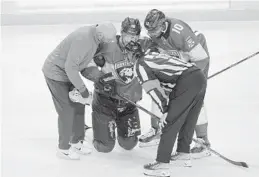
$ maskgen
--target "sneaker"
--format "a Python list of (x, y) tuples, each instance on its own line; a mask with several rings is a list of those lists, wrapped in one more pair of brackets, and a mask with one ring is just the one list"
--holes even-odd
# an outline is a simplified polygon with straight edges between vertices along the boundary
[(79, 154), (77, 154), (71, 147), (67, 150), (59, 149), (58, 147), (57, 154), (56, 152), (57, 157), (68, 160), (79, 160), (80, 158)]
[(147, 133), (140, 136), (139, 139), (139, 143), (140, 141), (139, 147), (146, 147), (158, 145), (160, 140), (161, 133), (161, 129), (156, 129), (152, 127)]
[(92, 151), (92, 150), (88, 144), (87, 146), (87, 142), (83, 141), (79, 141), (78, 143), (74, 144), (71, 143), (71, 147), (74, 151), (75, 152), (82, 155), (87, 155), (91, 153)]
[[(211, 152), (205, 147), (210, 147), (210, 142), (208, 140), (207, 136), (202, 138), (197, 138), (197, 139), (200, 143), (196, 143), (195, 142), (195, 146), (191, 149), (191, 154), (193, 159), (199, 159), (205, 157), (207, 157), (211, 155)], [(204, 146), (203, 146), (200, 144), (201, 142)]]
[(148, 176), (163, 177), (170, 177), (170, 170), (169, 165), (171, 164), (167, 163), (164, 163), (155, 161), (155, 162), (144, 165), (144, 174)]
[(177, 161), (181, 166), (187, 167), (191, 167), (192, 166), (191, 157), (190, 153), (177, 152), (171, 155), (171, 162), (175, 163), (173, 162)]

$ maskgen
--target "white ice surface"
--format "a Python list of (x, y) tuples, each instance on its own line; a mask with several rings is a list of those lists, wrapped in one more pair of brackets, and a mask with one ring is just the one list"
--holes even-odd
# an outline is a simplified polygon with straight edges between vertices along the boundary
[[(110, 154), (103, 154), (94, 152), (89, 156), (83, 157), (81, 161), (74, 162), (57, 159), (55, 155), (57, 143), (57, 118), (52, 101), (41, 70), (42, 65), (46, 57), (65, 36), (81, 25), (61, 25), (57, 26), (22, 26), (2, 27), (2, 113), (2, 177), (93, 177), (97, 176), (112, 177), (143, 177), (142, 168), (143, 164), (153, 161), (156, 155), (156, 148), (140, 149), (136, 148), (128, 153), (118, 146)], [(249, 170), (236, 167), (215, 156), (201, 160), (193, 161), (193, 168), (172, 167), (172, 176), (183, 177), (195, 176), (200, 177), (216, 177), (220, 176), (251, 177), (259, 176), (259, 125), (259, 54), (243, 63), (210, 80), (207, 92), (206, 103), (209, 119), (209, 137), (213, 148), (231, 159), (247, 162), (250, 166)], [(259, 22), (192, 22), (191, 25), (206, 35), (211, 57), (210, 75), (215, 72), (259, 50)], [(140, 111), (142, 129), (144, 133), (150, 126), (149, 116)], [(140, 104), (144, 107), (149, 108), (149, 98), (145, 95)], [(90, 109), (86, 107), (86, 121), (91, 124)], [(120, 24), (115, 24), (119, 30)]]

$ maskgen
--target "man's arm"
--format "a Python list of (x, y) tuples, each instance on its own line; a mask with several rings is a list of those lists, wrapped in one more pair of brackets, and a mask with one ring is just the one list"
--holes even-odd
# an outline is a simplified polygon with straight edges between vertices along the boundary
[(142, 86), (146, 93), (150, 95), (153, 101), (157, 104), (161, 111), (163, 113), (167, 112), (168, 101), (168, 97), (165, 93), (165, 91), (161, 88), (160, 83), (161, 82), (157, 79), (152, 70), (145, 62), (144, 60), (139, 60), (136, 65), (135, 68), (135, 73), (137, 77), (139, 82)]
[(67, 58), (65, 65), (65, 70), (69, 79), (76, 89), (78, 89), (82, 96), (85, 98), (89, 96), (89, 92), (80, 76), (79, 72), (80, 72), (79, 66), (81, 62), (85, 59), (91, 60), (92, 58), (92, 56), (88, 56), (90, 52), (86, 51), (89, 50), (91, 50), (91, 48), (89, 44), (87, 43), (86, 39), (77, 39), (73, 41), (70, 47), (70, 49), (68, 53)]

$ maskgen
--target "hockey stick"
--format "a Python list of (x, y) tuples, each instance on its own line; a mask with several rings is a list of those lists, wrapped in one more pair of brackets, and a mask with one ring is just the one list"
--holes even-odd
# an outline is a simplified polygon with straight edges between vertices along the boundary
[(258, 52), (253, 53), (255, 54), (250, 55), (243, 59), (235, 63), (234, 63), (227, 67), (215, 73), (208, 77), (208, 79), (212, 78), (229, 69), (247, 60), (259, 54), (259, 50)]
[[(211, 152), (223, 159), (232, 164), (237, 166), (241, 166), (247, 168), (248, 168), (248, 167), (247, 163), (243, 162), (234, 161), (222, 155), (216, 151), (212, 149), (211, 148), (206, 146), (195, 139), (192, 140), (197, 143), (198, 143), (202, 146), (206, 148)], [(126, 101), (130, 103), (146, 113), (155, 118), (158, 120), (160, 120), (160, 118), (154, 114), (143, 107), (130, 100), (127, 98), (120, 95), (117, 95)]]
[(247, 168), (248, 168), (248, 166), (246, 162), (240, 162), (234, 161), (230, 159), (227, 158), (216, 151), (212, 149), (211, 148), (206, 146), (202, 143), (196, 139), (193, 139), (194, 142), (199, 144), (200, 145), (204, 148), (206, 148), (211, 152), (223, 159), (230, 163), (235, 165), (237, 166), (241, 166)]
[[(216, 151), (212, 149), (211, 148), (206, 146), (195, 139), (193, 139), (193, 141), (208, 149), (210, 151), (221, 158), (232, 164), (237, 166), (241, 166), (247, 168), (249, 168), (248, 167), (247, 163), (243, 162), (240, 162), (234, 161), (222, 155)], [(208, 77), (208, 79), (212, 78), (231, 68), (232, 68), (237, 65), (259, 54), (259, 51), (255, 53), (235, 63), (234, 63), (227, 67), (215, 73)], [(132, 104), (141, 110), (153, 117), (159, 120), (160, 120), (160, 118), (151, 112), (141, 106), (130, 100), (120, 95), (117, 95), (126, 101)]]

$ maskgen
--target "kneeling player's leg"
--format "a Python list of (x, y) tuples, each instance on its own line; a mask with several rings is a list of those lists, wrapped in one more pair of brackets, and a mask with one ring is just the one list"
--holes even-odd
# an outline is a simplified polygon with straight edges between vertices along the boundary
[(119, 114), (118, 118), (116, 122), (117, 122), (118, 142), (121, 147), (127, 150), (131, 150), (132, 149), (137, 145), (138, 141), (138, 140), (137, 136), (141, 134), (140, 125), (139, 114), (137, 108), (130, 105), (126, 110)]
[(116, 124), (114, 120), (110, 117), (100, 112), (93, 110), (92, 114), (92, 118), (93, 138), (93, 145), (98, 152), (102, 152), (107, 153), (112, 151), (115, 145), (115, 128)]

